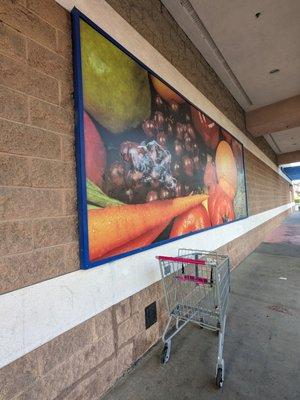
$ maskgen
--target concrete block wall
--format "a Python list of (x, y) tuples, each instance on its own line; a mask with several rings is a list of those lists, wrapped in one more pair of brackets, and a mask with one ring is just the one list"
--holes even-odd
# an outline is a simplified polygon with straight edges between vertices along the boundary
[[(167, 317), (164, 305), (162, 287), (160, 283), (156, 283), (136, 294), (90, 319), (3, 368), (1, 374), (0, 399), (15, 399), (19, 400), (50, 399), (90, 400), (97, 399), (106, 390), (138, 359), (155, 343), (161, 335)], [(158, 322), (146, 330), (144, 320), (144, 307), (157, 300)]]
[[(79, 269), (74, 150), (74, 123), (70, 18), (67, 12), (52, 0), (0, 0), (0, 237), (0, 250), (1, 292), (5, 293)], [(0, 386), (0, 400), (97, 399), (137, 360), (158, 340), (162, 333), (167, 318), (161, 283), (157, 282), (58, 336), (1, 369)], [(168, 59), (200, 90), (241, 129), (245, 129), (243, 111), (158, 0), (123, 1), (109, 0), (110, 4)], [(245, 154), (246, 175), (248, 186), (249, 214), (253, 215), (290, 202), (289, 184), (275, 172), (246, 149)], [(229, 253), (234, 268), (263, 240), (266, 233), (279, 224), (288, 215), (286, 211), (219, 249)], [(157, 302), (158, 322), (146, 330), (143, 309), (153, 301)], [(260, 145), (273, 159), (271, 151)]]
[(248, 209), (249, 215), (254, 215), (259, 213), (276, 207), (280, 205), (289, 203), (291, 199), (290, 195), (291, 191), (290, 185), (281, 176), (252, 154), (252, 153), (245, 149), (244, 153), (245, 161), (245, 168), (247, 187)]
[(9, 291), (79, 269), (78, 252), (74, 144), (74, 123), (71, 31), (70, 14), (52, 0), (28, 0), (24, 1), (0, 0), (0, 187), (0, 237), (0, 266), (1, 270), (0, 293)]

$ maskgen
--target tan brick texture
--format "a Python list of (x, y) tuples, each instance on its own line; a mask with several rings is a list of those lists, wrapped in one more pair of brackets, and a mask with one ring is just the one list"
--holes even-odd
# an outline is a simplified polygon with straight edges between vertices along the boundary
[(287, 181), (252, 154), (246, 150), (244, 151), (245, 161), (245, 169), (247, 188), (248, 207), (249, 215), (253, 215), (288, 203), (291, 201), (290, 195), (292, 188)]
[(79, 268), (76, 199), (74, 143), (74, 121), (70, 14), (53, 0), (0, 0), (0, 217), (0, 261), (1, 275), (0, 292), (6, 292), (69, 272)]

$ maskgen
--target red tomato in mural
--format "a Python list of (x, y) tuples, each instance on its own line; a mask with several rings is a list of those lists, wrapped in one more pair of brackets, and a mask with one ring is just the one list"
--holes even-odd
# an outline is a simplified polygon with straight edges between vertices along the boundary
[(233, 202), (227, 194), (223, 190), (218, 184), (214, 189), (210, 191), (208, 202), (208, 208), (212, 226), (218, 225), (234, 220), (235, 216)]
[(205, 143), (209, 148), (214, 150), (217, 146), (219, 141), (219, 136), (220, 130), (218, 125), (216, 124), (209, 118), (192, 106), (191, 107), (191, 113), (194, 125), (198, 132), (202, 137)]
[(85, 159), (86, 175), (88, 179), (89, 179), (97, 185), (101, 186), (104, 172), (106, 164), (106, 153), (104, 145), (99, 132), (89, 116), (85, 111), (84, 113), (84, 132), (85, 154)]
[(207, 211), (205, 207), (201, 204), (187, 211), (176, 218), (173, 225), (170, 235), (170, 239), (171, 238), (179, 236), (195, 231), (206, 228), (211, 226), (210, 218)]

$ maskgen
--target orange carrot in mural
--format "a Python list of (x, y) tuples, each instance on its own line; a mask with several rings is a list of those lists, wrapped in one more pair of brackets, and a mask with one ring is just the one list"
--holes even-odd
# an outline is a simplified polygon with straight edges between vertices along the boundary
[(201, 194), (191, 196), (183, 197), (167, 200), (158, 200), (150, 203), (109, 207), (102, 209), (93, 209), (88, 211), (88, 224), (89, 254), (90, 260), (98, 259), (113, 249), (121, 246), (137, 238), (152, 229), (170, 220), (178, 215), (195, 206), (202, 203), (207, 197), (207, 195)]
[(109, 252), (105, 254), (103, 258), (107, 258), (116, 255), (125, 253), (143, 247), (150, 245), (162, 232), (168, 225), (171, 222), (169, 221), (165, 223), (158, 226), (158, 227), (151, 230), (131, 241), (122, 246), (115, 248)]

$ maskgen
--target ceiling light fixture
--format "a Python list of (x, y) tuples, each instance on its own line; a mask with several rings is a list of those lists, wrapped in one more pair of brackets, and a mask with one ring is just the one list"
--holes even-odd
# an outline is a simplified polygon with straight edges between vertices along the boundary
[(280, 70), (276, 68), (277, 69), (274, 69), (268, 72), (271, 74), (278, 73)]

